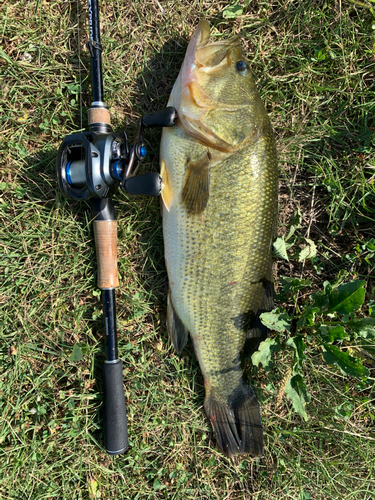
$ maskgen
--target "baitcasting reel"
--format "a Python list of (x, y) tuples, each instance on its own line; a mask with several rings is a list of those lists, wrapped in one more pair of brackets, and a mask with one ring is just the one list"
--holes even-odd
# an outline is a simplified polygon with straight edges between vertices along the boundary
[(150, 115), (145, 115), (140, 119), (133, 146), (130, 145), (125, 132), (121, 135), (113, 132), (109, 123), (109, 113), (101, 102), (102, 106), (94, 107), (95, 102), (89, 112), (90, 131), (70, 135), (65, 138), (60, 147), (57, 160), (57, 175), (60, 189), (67, 197), (78, 200), (93, 198), (101, 199), (111, 197), (119, 187), (130, 194), (141, 195), (158, 196), (164, 187), (159, 173), (152, 172), (136, 177), (136, 173), (140, 163), (146, 157), (146, 149), (143, 139), (143, 133), (145, 128), (173, 126), (177, 119), (177, 112), (172, 106)]

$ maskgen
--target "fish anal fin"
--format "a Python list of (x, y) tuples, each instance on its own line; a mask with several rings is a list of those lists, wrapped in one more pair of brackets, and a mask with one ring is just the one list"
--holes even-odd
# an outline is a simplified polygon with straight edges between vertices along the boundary
[(264, 278), (263, 284), (265, 291), (263, 302), (261, 306), (262, 312), (269, 312), (273, 309), (274, 305), (274, 283)]
[(209, 193), (210, 154), (208, 150), (200, 159), (192, 161), (188, 158), (186, 165), (186, 170), (183, 187), (181, 193), (181, 199), (182, 203), (189, 215), (194, 215), (201, 214), (207, 206), (209, 195)]
[(264, 295), (262, 303), (259, 309), (256, 313), (252, 313), (252, 321), (247, 325), (246, 338), (245, 344), (243, 350), (243, 360), (249, 360), (254, 352), (258, 350), (260, 343), (267, 339), (269, 330), (261, 321), (260, 316), (263, 312), (268, 312), (272, 310), (274, 305), (274, 283), (263, 277), (262, 282), (264, 289)]
[(229, 457), (243, 453), (247, 453), (253, 456), (259, 456), (263, 454), (264, 450), (263, 428), (261, 420), (260, 407), (253, 389), (243, 383), (235, 393), (235, 396), (228, 401), (223, 401), (215, 396), (214, 390), (207, 396), (204, 405), (206, 413), (212, 425), (217, 441), (218, 445), (225, 455)]
[(181, 354), (187, 342), (189, 332), (180, 319), (174, 309), (171, 298), (171, 294), (170, 289), (168, 294), (167, 311), (167, 327), (168, 333), (175, 349), (177, 354)]
[(249, 309), (247, 312), (238, 314), (237, 316), (232, 318), (234, 325), (238, 330), (246, 332), (246, 339), (241, 354), (242, 365), (245, 366), (248, 360), (250, 360), (253, 353), (259, 348), (259, 344), (267, 338), (269, 330), (261, 321), (260, 316), (263, 312), (268, 312), (272, 310), (274, 302), (273, 300), (274, 292), (273, 282), (272, 282), (265, 278), (263, 278), (251, 284), (259, 286), (262, 285), (264, 290), (263, 298), (258, 310)]

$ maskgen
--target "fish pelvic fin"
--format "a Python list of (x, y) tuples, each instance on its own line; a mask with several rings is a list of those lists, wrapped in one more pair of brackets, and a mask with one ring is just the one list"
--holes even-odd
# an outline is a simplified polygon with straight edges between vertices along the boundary
[(209, 184), (210, 162), (211, 155), (208, 149), (207, 151), (202, 157), (195, 161), (188, 159), (186, 163), (186, 170), (184, 182), (181, 194), (181, 200), (189, 215), (197, 215), (203, 212), (207, 205), (209, 197)]
[(175, 349), (177, 354), (181, 354), (187, 342), (189, 332), (180, 319), (174, 309), (171, 298), (171, 293), (170, 289), (168, 294), (167, 309), (167, 330), (170, 338)]
[(219, 447), (226, 456), (231, 457), (235, 455), (245, 453), (255, 456), (263, 455), (264, 449), (263, 428), (261, 420), (260, 407), (253, 389), (243, 383), (240, 387), (235, 396), (231, 401), (223, 401), (215, 396), (214, 390), (209, 394), (204, 403), (205, 410), (213, 428), (217, 441)]

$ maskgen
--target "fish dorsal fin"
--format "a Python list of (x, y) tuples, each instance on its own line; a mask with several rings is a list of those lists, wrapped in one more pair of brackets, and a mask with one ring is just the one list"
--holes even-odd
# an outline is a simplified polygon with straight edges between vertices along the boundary
[(181, 193), (181, 199), (182, 203), (189, 215), (197, 215), (203, 212), (207, 205), (209, 197), (209, 186), (210, 160), (211, 156), (208, 149), (207, 152), (203, 154), (203, 156), (193, 161), (188, 158), (186, 164), (186, 170), (183, 187)]

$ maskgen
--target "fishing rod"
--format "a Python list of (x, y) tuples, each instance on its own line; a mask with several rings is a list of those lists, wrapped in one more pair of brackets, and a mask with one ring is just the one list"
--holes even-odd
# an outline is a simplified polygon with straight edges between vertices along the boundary
[(140, 118), (133, 143), (129, 142), (125, 130), (121, 134), (113, 132), (110, 121), (110, 113), (104, 102), (99, 16), (98, 0), (88, 0), (89, 18), (89, 40), (87, 44), (91, 60), (92, 103), (88, 113), (89, 131), (72, 134), (65, 137), (59, 149), (57, 160), (57, 178), (60, 189), (66, 197), (75, 200), (89, 200), (93, 214), (93, 224), (97, 262), (97, 285), (103, 292), (106, 360), (103, 367), (103, 380), (104, 398), (103, 407), (104, 443), (106, 451), (111, 455), (124, 453), (128, 445), (127, 420), (122, 371), (123, 363), (118, 354), (115, 297), (115, 290), (119, 285), (117, 266), (117, 224), (112, 197), (119, 187), (124, 191), (133, 195), (158, 196), (164, 187), (159, 173), (151, 172), (137, 176), (137, 169), (147, 154), (143, 134), (145, 129), (153, 127), (171, 127), (177, 122), (177, 113), (174, 107), (169, 107), (152, 114), (146, 114)]

